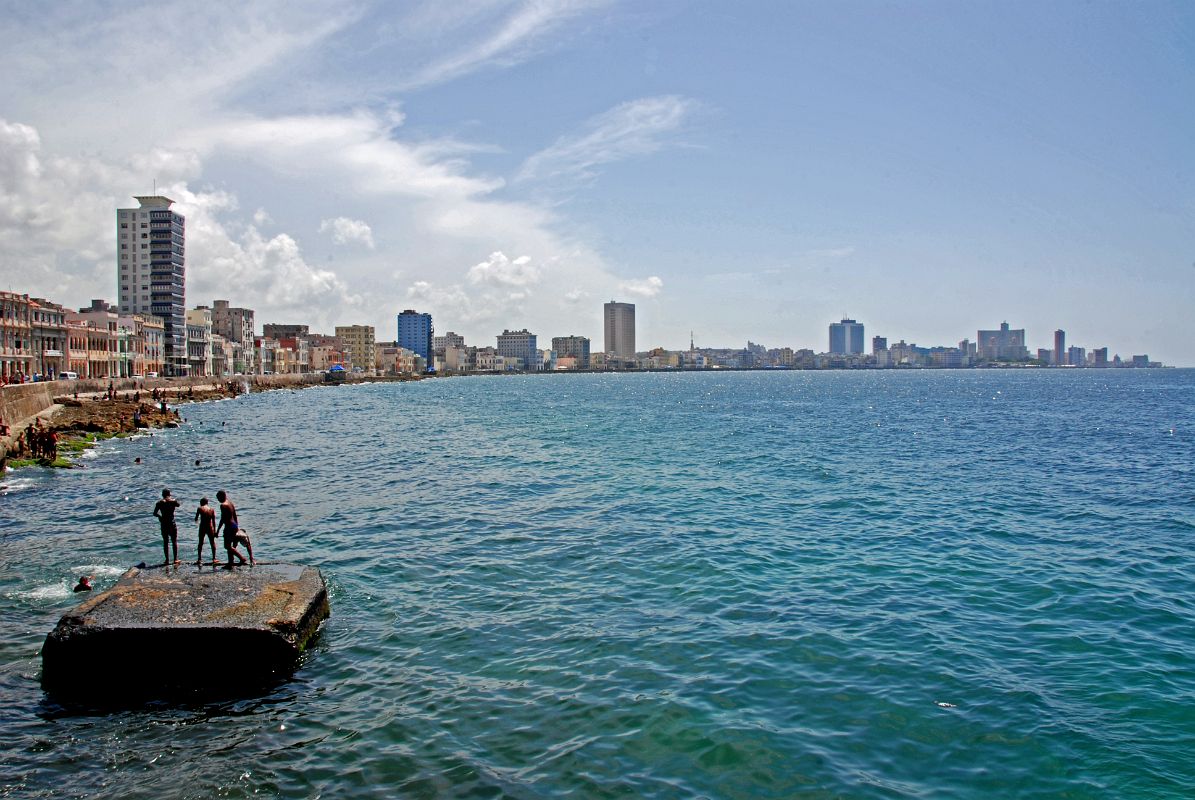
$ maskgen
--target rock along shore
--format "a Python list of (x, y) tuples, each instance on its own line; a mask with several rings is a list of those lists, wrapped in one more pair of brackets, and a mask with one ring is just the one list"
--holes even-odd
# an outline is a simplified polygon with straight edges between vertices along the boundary
[[(8, 435), (0, 435), (0, 474), (4, 467), (45, 466), (68, 468), (78, 466), (75, 457), (83, 450), (106, 438), (131, 435), (147, 429), (177, 427), (182, 421), (176, 407), (187, 403), (232, 397), (242, 393), (304, 388), (324, 384), (322, 374), (239, 376), (228, 378), (150, 379), (146, 380), (118, 379), (113, 380), (115, 399), (107, 399), (108, 382), (104, 380), (59, 381), (0, 387), (0, 417), (9, 427)], [(40, 458), (21, 445), (21, 434), (37, 423), (57, 434), (59, 455), (56, 459)], [(417, 380), (420, 376), (382, 377), (352, 375), (344, 383), (380, 382)], [(140, 423), (134, 420), (134, 410), (140, 410)], [(159, 390), (160, 400), (152, 397), (154, 389)], [(161, 410), (161, 398), (167, 403), (167, 410)]]
[(317, 568), (291, 564), (260, 564), (256, 567), (168, 566), (129, 569), (110, 589), (90, 598), (63, 616), (47, 638), (42, 651), (42, 687), (52, 694), (98, 702), (202, 689), (235, 692), (287, 677), (330, 611), (325, 581)]

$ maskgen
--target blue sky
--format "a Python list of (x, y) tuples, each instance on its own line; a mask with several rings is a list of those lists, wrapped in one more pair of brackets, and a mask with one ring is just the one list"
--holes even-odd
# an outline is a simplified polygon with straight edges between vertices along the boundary
[(258, 322), (369, 323), (393, 337), (393, 315), (407, 306), (434, 313), (437, 327), (486, 345), (505, 327), (600, 338), (601, 302), (614, 298), (638, 303), (639, 347), (686, 347), (691, 329), (700, 345), (826, 347), (826, 325), (846, 312), (873, 333), (926, 345), (951, 344), (1004, 320), (1028, 330), (1030, 347), (1049, 347), (1055, 327), (1066, 328), (1071, 343), (1192, 365), (1195, 340), (1195, 7), (1185, 3), (642, 3), (473, 1), (454, 4), (66, 4), (40, 8), (6, 2), (0, 26), (0, 191), (0, 276), (4, 285), (77, 305), (115, 294), (113, 210), (158, 183), (188, 217), (188, 303), (224, 297), (258, 309)]

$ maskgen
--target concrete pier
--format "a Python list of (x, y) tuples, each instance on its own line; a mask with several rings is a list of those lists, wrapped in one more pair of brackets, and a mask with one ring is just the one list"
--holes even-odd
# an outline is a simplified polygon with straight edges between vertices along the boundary
[(52, 693), (89, 696), (101, 701), (105, 693), (153, 694), (177, 690), (208, 689), (232, 692), (268, 683), (289, 674), (322, 620), (330, 614), (325, 582), (317, 568), (289, 564), (274, 564), (230, 569), (196, 566), (132, 568), (111, 588), (90, 598), (63, 616), (42, 647), (42, 685)]

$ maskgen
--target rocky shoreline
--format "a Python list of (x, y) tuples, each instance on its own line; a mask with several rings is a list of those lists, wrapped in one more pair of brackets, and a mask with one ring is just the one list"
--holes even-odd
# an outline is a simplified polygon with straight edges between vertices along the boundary
[[(189, 403), (231, 398), (248, 391), (253, 393), (282, 389), (300, 389), (323, 384), (320, 376), (302, 376), (308, 380), (274, 380), (257, 376), (250, 379), (233, 378), (223, 383), (158, 384), (146, 390), (144, 382), (121, 381), (122, 387), (114, 389), (111, 398), (106, 391), (77, 392), (54, 397), (52, 406), (15, 426), (7, 435), (0, 434), (0, 480), (7, 466), (14, 469), (32, 466), (60, 468), (78, 468), (81, 453), (105, 439), (127, 436), (154, 429), (178, 427), (183, 421), (176, 407)], [(56, 452), (51, 454), (34, 454), (39, 449), (30, 437), (45, 436), (51, 432), (56, 436)], [(383, 382), (417, 380), (419, 376), (385, 377), (352, 376), (345, 383)]]

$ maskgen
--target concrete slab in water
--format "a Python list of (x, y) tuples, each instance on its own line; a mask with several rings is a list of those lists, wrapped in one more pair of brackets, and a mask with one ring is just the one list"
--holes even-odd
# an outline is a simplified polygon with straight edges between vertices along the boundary
[(288, 563), (226, 569), (204, 566), (132, 568), (110, 589), (90, 598), (62, 617), (43, 645), (43, 685), (50, 691), (74, 694), (135, 690), (139, 693), (184, 688), (230, 689), (266, 682), (288, 673), (329, 610), (326, 586), (318, 569)]

